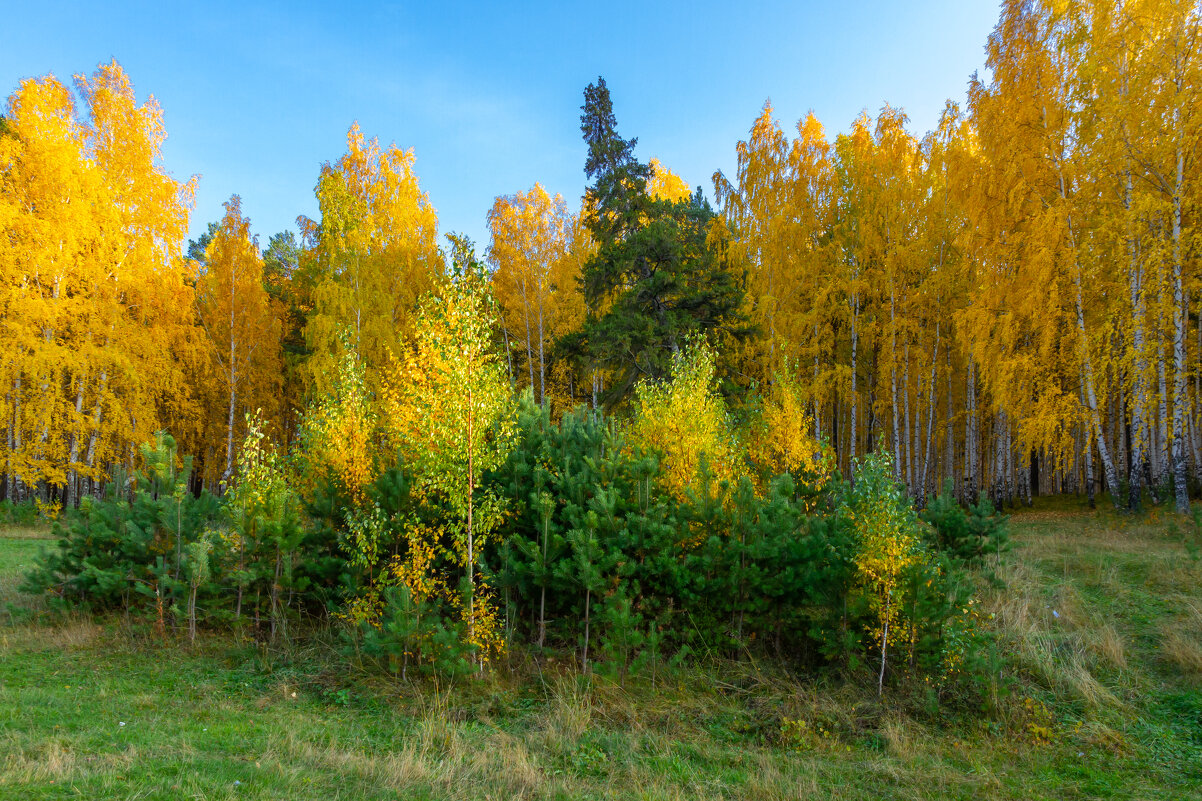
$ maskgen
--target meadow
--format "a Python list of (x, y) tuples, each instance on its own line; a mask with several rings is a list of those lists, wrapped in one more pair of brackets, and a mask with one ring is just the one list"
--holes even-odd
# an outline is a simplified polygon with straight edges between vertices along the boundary
[(384, 799), (720, 799), (951, 799), (1202, 798), (1202, 542), (1193, 524), (1154, 510), (1143, 518), (1085, 509), (1083, 502), (1067, 497), (1041, 500), (1010, 518), (1012, 546), (979, 599), (981, 616), (996, 633), (1000, 668), (995, 694), (979, 710), (942, 702), (917, 679), (892, 687), (878, 700), (875, 683), (862, 678), (788, 673), (763, 662), (704, 660), (619, 685), (599, 675), (582, 676), (575, 666), (512, 651), (481, 678), (400, 680), (353, 666), (328, 623), (274, 646), (210, 632), (190, 644), (184, 632), (160, 634), (141, 617), (85, 615), (21, 593), (17, 586), (40, 550), (54, 545), (44, 524), (0, 529), (0, 797), (28, 799)]

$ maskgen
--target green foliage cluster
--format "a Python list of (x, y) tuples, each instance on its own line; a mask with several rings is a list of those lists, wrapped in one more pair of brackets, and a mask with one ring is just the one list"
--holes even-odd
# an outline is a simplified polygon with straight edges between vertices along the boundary
[(922, 519), (929, 524), (928, 537), (931, 546), (966, 565), (976, 566), (984, 564), (991, 556), (995, 563), (1009, 548), (1007, 517), (999, 514), (988, 497), (983, 497), (975, 504), (965, 509), (956, 499), (953, 485), (947, 480), (941, 491), (921, 514)]
[(741, 310), (745, 292), (727, 262), (725, 240), (713, 236), (719, 218), (698, 189), (691, 198), (677, 202), (654, 198), (645, 190), (652, 170), (633, 156), (637, 140), (620, 137), (609, 91), (603, 78), (586, 88), (580, 128), (589, 151), (584, 172), (594, 183), (587, 189), (585, 222), (598, 249), (584, 266), (580, 284), (589, 312), (582, 328), (563, 338), (558, 347), (573, 357), (586, 372), (599, 368), (613, 371), (613, 383), (606, 391), (608, 407), (619, 405), (630, 397), (638, 380), (660, 380), (670, 373), (672, 355), (683, 347), (690, 336), (743, 339), (754, 330)]
[(508, 606), (512, 639), (524, 639), (540, 648), (571, 648), (586, 670), (592, 661), (621, 680), (629, 671), (659, 664), (664, 658), (765, 656), (804, 668), (829, 666), (860, 670), (879, 652), (873, 591), (857, 578), (868, 547), (854, 511), (885, 496), (900, 509), (901, 527), (889, 536), (914, 542), (914, 554), (898, 571), (892, 599), (899, 621), (896, 670), (910, 669), (945, 680), (965, 672), (982, 643), (983, 630), (973, 622), (970, 582), (960, 559), (926, 543), (926, 529), (893, 479), (887, 460), (871, 456), (859, 466), (854, 484), (835, 480), (824, 488), (802, 483), (787, 474), (776, 477), (761, 496), (748, 479), (715, 487), (703, 464), (699, 490), (680, 503), (662, 490), (656, 457), (626, 448), (619, 427), (582, 408), (555, 423), (527, 398), (519, 413), (519, 444), (491, 478), (500, 494), (513, 500), (513, 512), (492, 560)]
[[(696, 490), (680, 501), (663, 487), (658, 456), (627, 443), (621, 425), (581, 406), (557, 421), (527, 393), (517, 406), (515, 446), (480, 488), (505, 501), (504, 521), (481, 555), (481, 573), (498, 600), (505, 648), (530, 648), (536, 656), (568, 655), (585, 671), (599, 671), (623, 683), (633, 672), (654, 679), (664, 665), (699, 658), (769, 658), (798, 669), (835, 669), (858, 673), (881, 664), (881, 682), (887, 679), (882, 644), (888, 644), (888, 677), (910, 672), (946, 683), (974, 673), (976, 655), (987, 651), (972, 609), (972, 584), (965, 569), (1004, 544), (1004, 523), (984, 503), (966, 512), (941, 495), (919, 520), (882, 457), (862, 460), (853, 483), (833, 479), (824, 487), (778, 475), (759, 494), (749, 478), (716, 484), (704, 461)], [(88, 499), (58, 525), (59, 548), (44, 555), (26, 585), (99, 609), (144, 610), (159, 626), (186, 627), (193, 638), (199, 625), (250, 627), (277, 637), (303, 612), (331, 612), (347, 622), (348, 649), (405, 677), (412, 668), (444, 676), (465, 674), (481, 667), (453, 593), (420, 592), (399, 581), (380, 594), (375, 615), (344, 614), (377, 572), (405, 558), (399, 551), (370, 563), (350, 559), (349, 528), (356, 502), (334, 476), (310, 481), (302, 497), (288, 468), (266, 444), (252, 421), (234, 485), (223, 499), (187, 491), (189, 461), (177, 457), (172, 439), (164, 434), (142, 450), (144, 469), (110, 485), (104, 500)], [(444, 513), (428, 495), (415, 493), (402, 465), (380, 471), (358, 502), (371, 510), (381, 541), (404, 543), (408, 533), (436, 523)], [(449, 588), (464, 584), (450, 549), (435, 545), (428, 574)], [(904, 556), (894, 562), (880, 561), (891, 552)]]
[[(768, 658), (801, 670), (880, 671), (880, 681), (910, 672), (945, 684), (978, 672), (977, 655), (989, 651), (973, 609), (968, 567), (1003, 549), (1005, 522), (984, 503), (965, 512), (943, 493), (919, 519), (883, 457), (863, 459), (852, 483), (833, 478), (824, 487), (780, 474), (759, 492), (750, 479), (716, 482), (703, 460), (697, 488), (681, 500), (664, 487), (658, 457), (627, 442), (621, 425), (581, 406), (557, 421), (528, 394), (518, 404), (513, 448), (479, 488), (503, 502), (503, 521), (480, 555), (481, 577), (496, 601), (504, 648), (570, 657), (584, 672), (600, 671), (623, 683), (633, 672), (654, 679), (664, 665), (700, 658)], [(303, 612), (332, 614), (347, 623), (348, 649), (405, 677), (411, 669), (451, 677), (480, 669), (479, 646), (472, 643), (461, 611), (468, 587), (449, 545), (427, 544), (412, 532), (436, 528), (445, 515), (435, 496), (416, 492), (402, 464), (381, 470), (356, 501), (336, 476), (312, 476), (300, 494), (290, 467), (267, 444), (252, 421), (234, 484), (222, 499), (187, 491), (189, 460), (178, 458), (172, 439), (164, 434), (142, 449), (143, 470), (113, 482), (104, 500), (88, 499), (58, 525), (59, 548), (44, 555), (26, 585), (99, 609), (141, 610), (161, 627), (234, 626), (280, 637)], [(378, 541), (432, 548), (424, 575), (464, 597), (399, 580), (377, 595), (371, 615), (354, 614), (354, 605), (379, 572), (410, 558), (399, 550), (369, 562), (352, 559), (351, 525), (359, 507), (370, 510)]]
[(12, 525), (31, 525), (39, 519), (39, 510), (34, 502), (14, 502), (6, 499), (0, 501), (0, 523)]
[(174, 440), (163, 432), (141, 449), (141, 470), (113, 477), (103, 498), (86, 497), (56, 525), (57, 549), (44, 552), (23, 585), (27, 592), (49, 593), (92, 609), (146, 613), (160, 629), (185, 626), (193, 639), (199, 623), (226, 624), (279, 633), (291, 613), (294, 618), (305, 604), (320, 609), (322, 599), (311, 591), (323, 565), (306, 560), (308, 526), (303, 522), (298, 499), (282, 474), (271, 478), (258, 463), (263, 453), (251, 440), (260, 435), (254, 423), (244, 448), (236, 486), (221, 500), (203, 490), (198, 495), (190, 491), (191, 459), (178, 457)]

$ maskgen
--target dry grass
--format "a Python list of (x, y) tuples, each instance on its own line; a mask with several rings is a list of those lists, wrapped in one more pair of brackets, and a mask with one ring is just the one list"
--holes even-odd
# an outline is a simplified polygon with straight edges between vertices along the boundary
[(1170, 664), (1187, 673), (1196, 674), (1202, 673), (1202, 644), (1196, 634), (1189, 633), (1176, 626), (1162, 626), (1163, 638), (1160, 645), (1162, 655)]
[(890, 754), (902, 760), (910, 762), (920, 753), (922, 741), (927, 738), (924, 727), (909, 719), (891, 715), (885, 720), (880, 729), (881, 735)]
[(88, 775), (100, 774), (124, 769), (137, 761), (138, 749), (130, 747), (118, 752), (100, 755), (83, 753), (58, 740), (50, 740), (32, 749), (9, 748), (3, 763), (3, 775), (5, 780), (32, 783), (59, 782)]
[(1116, 670), (1121, 671), (1127, 669), (1126, 645), (1125, 640), (1112, 623), (1107, 622), (1094, 627), (1088, 636), (1088, 647), (1095, 656)]
[(259, 763), (281, 772), (291, 771), (298, 764), (356, 779), (373, 787), (399, 791), (420, 787), (436, 789), (438, 798), (480, 798), (479, 788), (489, 788), (485, 798), (507, 798), (520, 799), (537, 797), (547, 785), (546, 777), (523, 742), (503, 731), (490, 734), (486, 749), (467, 739), (455, 726), (447, 726), (443, 720), (430, 718), (420, 721), (413, 736), (385, 751), (369, 750), (334, 735), (323, 741), (291, 733), (275, 738)]
[(53, 536), (50, 524), (43, 523), (27, 525), (7, 524), (0, 525), (0, 537), (16, 540), (38, 540), (53, 541)]

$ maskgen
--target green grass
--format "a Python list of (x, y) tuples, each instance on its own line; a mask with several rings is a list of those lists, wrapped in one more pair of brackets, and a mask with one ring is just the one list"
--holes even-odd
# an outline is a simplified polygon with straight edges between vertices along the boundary
[(503, 665), (484, 679), (449, 688), (406, 684), (350, 670), (323, 638), (282, 652), (213, 635), (190, 647), (184, 640), (160, 640), (145, 622), (53, 611), (16, 591), (20, 575), (44, 542), (44, 529), (0, 530), (0, 798), (173, 799), (594, 799), (971, 799), (1202, 799), (1202, 661), (1202, 606), (1202, 568), (1191, 554), (1192, 527), (1084, 511), (1072, 499), (1045, 503), (1012, 517), (1015, 545), (1000, 571), (1007, 586), (982, 598), (984, 615), (993, 617), (1015, 686), (985, 715), (970, 709), (931, 708), (920, 688), (897, 688), (878, 704), (872, 681), (835, 683), (786, 676), (747, 664), (700, 667), (623, 689), (601, 681), (587, 683), (561, 666)]

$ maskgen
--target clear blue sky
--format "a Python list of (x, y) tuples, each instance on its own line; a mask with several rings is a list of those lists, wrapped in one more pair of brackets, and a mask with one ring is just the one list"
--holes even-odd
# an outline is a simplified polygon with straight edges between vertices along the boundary
[(607, 78), (622, 135), (639, 137), (638, 157), (656, 157), (712, 197), (713, 170), (734, 171), (736, 141), (745, 137), (766, 98), (771, 100), (786, 130), (812, 108), (833, 138), (863, 109), (873, 114), (886, 102), (905, 109), (917, 134), (932, 129), (947, 98), (963, 101), (969, 74), (984, 67), (984, 44), (998, 14), (995, 0), (915, 0), (911, 2), (707, 2), (570, 4), (435, 3), (90, 2), (14, 2), (5, 10), (0, 50), (0, 86), (7, 96), (23, 78), (53, 73), (64, 80), (115, 57), (128, 73), (140, 98), (153, 94), (163, 109), (166, 128), (165, 165), (178, 178), (201, 175), (190, 232), (221, 216), (221, 203), (236, 192), (261, 239), (317, 212), (313, 191), (320, 164), (344, 153), (346, 128), (357, 119), (365, 134), (415, 150), (420, 181), (438, 211), (441, 231), (462, 230), (487, 247), (485, 215), (495, 196), (529, 188), (536, 180), (575, 206), (584, 189), (584, 148), (578, 128), (582, 89), (600, 74)]

